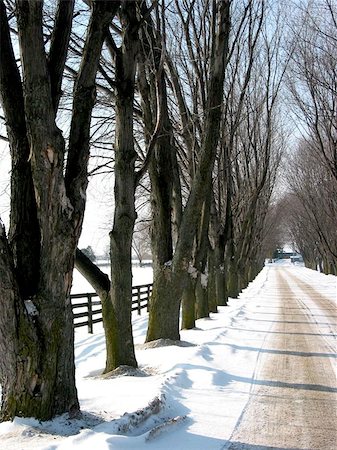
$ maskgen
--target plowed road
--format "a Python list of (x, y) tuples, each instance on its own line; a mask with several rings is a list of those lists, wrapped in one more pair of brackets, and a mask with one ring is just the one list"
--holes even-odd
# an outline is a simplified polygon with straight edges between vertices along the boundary
[[(337, 425), (336, 414), (337, 410), (336, 361), (336, 301), (317, 291), (313, 282), (308, 276), (284, 267), (275, 267), (269, 271), (269, 280), (274, 286), (273, 301), (269, 308), (264, 308), (260, 320), (264, 321), (269, 330), (259, 355), (249, 400), (233, 432), (227, 449), (276, 449), (337, 450)], [(275, 309), (279, 314), (275, 320)], [(270, 321), (267, 314), (273, 317)]]

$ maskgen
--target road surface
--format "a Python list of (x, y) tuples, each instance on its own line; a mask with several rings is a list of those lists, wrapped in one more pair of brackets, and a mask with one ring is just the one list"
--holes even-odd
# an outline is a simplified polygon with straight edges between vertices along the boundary
[[(265, 323), (266, 336), (259, 353), (249, 399), (234, 430), (226, 448), (232, 450), (276, 449), (337, 450), (337, 435), (336, 336), (336, 300), (324, 296), (324, 291), (319, 293), (307, 272), (294, 271), (289, 267), (276, 266), (269, 270), (266, 289), (269, 283), (273, 285), (272, 301), (265, 305), (257, 319)], [(278, 314), (275, 319), (275, 310)]]

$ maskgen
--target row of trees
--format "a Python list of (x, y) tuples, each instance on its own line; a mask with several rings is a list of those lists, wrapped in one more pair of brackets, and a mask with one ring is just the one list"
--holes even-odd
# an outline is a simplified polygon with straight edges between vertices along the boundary
[[(60, 0), (56, 8), (46, 0), (0, 0), (1, 15), (0, 92), (12, 161), (11, 184), (11, 213), (9, 233), (1, 224), (0, 245), (0, 296), (4, 313), (0, 319), (0, 373), (2, 389), (2, 419), (9, 419), (16, 415), (33, 416), (44, 420), (66, 411), (76, 414), (79, 410), (74, 373), (72, 316), (69, 297), (74, 263), (97, 291), (102, 302), (107, 354), (105, 372), (122, 365), (137, 366), (131, 327), (131, 262), (132, 240), (136, 219), (137, 193), (148, 197), (150, 206), (154, 282), (150, 308), (147, 341), (163, 338), (179, 340), (179, 315), (182, 305), (182, 327), (193, 328), (196, 318), (207, 316), (240, 292), (262, 267), (275, 217), (272, 196), (277, 172), (285, 142), (280, 113), (279, 94), (287, 63), (281, 45), (282, 25), (279, 14), (264, 0), (188, 0), (160, 1), (92, 0), (85, 9), (71, 0)], [(84, 212), (90, 148), (93, 154), (103, 151), (100, 166), (89, 169), (98, 172), (113, 167), (114, 184), (114, 215), (110, 238), (111, 277), (107, 276), (77, 248)], [(113, 147), (113, 158), (107, 153), (107, 146)], [(20, 49), (19, 65), (16, 53)]]
[[(140, 105), (145, 133), (145, 144), (149, 152), (144, 158), (148, 163), (152, 224), (152, 251), (154, 267), (154, 286), (151, 303), (147, 341), (162, 338), (179, 339), (179, 310), (183, 302), (183, 327), (193, 327), (197, 318), (206, 316), (220, 304), (226, 304), (228, 295), (236, 296), (262, 267), (264, 251), (262, 244), (268, 207), (284, 142), (276, 117), (278, 111), (277, 96), (284, 71), (279, 52), (279, 28), (271, 35), (266, 26), (266, 5), (262, 2), (238, 2), (235, 14), (229, 17), (229, 5), (195, 1), (183, 4), (177, 1), (174, 15), (162, 5), (140, 30), (141, 42), (133, 104)], [(127, 199), (123, 204), (123, 223), (116, 229), (119, 199), (115, 196), (116, 208), (111, 247), (111, 285), (99, 271), (78, 258), (77, 267), (91, 282), (101, 297), (102, 303), (112, 307), (111, 317), (106, 313), (107, 351), (106, 372), (122, 364), (136, 365), (132, 339), (130, 308), (131, 273), (130, 268), (130, 244), (135, 218), (135, 185), (143, 174), (143, 169), (137, 170), (137, 162), (123, 153), (123, 178), (115, 180), (117, 192), (124, 192)], [(134, 134), (139, 132), (134, 107)], [(232, 37), (228, 36), (230, 18), (232, 23)], [(121, 263), (122, 254), (125, 264), (123, 270)]]
[(301, 124), (302, 136), (296, 152), (290, 159), (287, 169), (288, 194), (282, 202), (284, 207), (289, 212), (286, 216), (289, 236), (303, 256), (306, 266), (328, 273), (337, 274), (337, 232), (336, 228), (337, 212), (337, 81), (336, 73), (337, 59), (336, 47), (337, 37), (337, 11), (335, 3), (329, 0), (324, 0), (317, 5), (312, 2), (298, 16), (297, 27), (293, 29), (294, 38), (298, 42), (291, 61), (288, 84), (297, 123)]

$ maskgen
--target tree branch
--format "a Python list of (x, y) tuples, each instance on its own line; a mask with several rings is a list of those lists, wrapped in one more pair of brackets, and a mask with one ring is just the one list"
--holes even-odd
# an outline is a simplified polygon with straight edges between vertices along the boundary
[(110, 292), (110, 281), (108, 276), (100, 270), (98, 266), (91, 261), (81, 250), (77, 248), (76, 251), (75, 267), (85, 278), (91, 285), (99, 296), (101, 297), (102, 293)]
[(60, 98), (62, 93), (61, 88), (63, 74), (69, 43), (72, 25), (72, 21), (74, 9), (74, 0), (59, 0), (56, 16), (55, 23), (52, 34), (49, 54), (47, 60), (48, 69), (50, 74), (50, 78), (54, 110), (56, 114)]
[(120, 1), (114, 0), (109, 1), (97, 1), (93, 2), (93, 10), (89, 25), (89, 29), (83, 53), (83, 56), (75, 87), (73, 106), (73, 111), (70, 131), (68, 156), (65, 180), (67, 194), (74, 208), (81, 207), (85, 199), (85, 194), (88, 181), (87, 178), (87, 165), (89, 157), (90, 127), (92, 110), (96, 99), (96, 76), (102, 47), (109, 25), (116, 13), (120, 5)]

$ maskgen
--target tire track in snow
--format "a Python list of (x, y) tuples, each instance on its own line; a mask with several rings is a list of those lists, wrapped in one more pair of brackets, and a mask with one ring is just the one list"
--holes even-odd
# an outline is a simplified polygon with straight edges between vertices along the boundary
[(329, 321), (324, 325), (329, 327), (329, 336), (326, 335), (326, 331), (321, 329), (321, 325), (320, 321), (316, 319), (315, 315), (306, 302), (298, 298), (297, 301), (300, 302), (308, 317), (318, 325), (318, 329), (322, 337), (332, 352), (336, 353), (337, 349), (337, 314), (336, 301), (331, 300), (317, 291), (312, 285), (288, 271), (286, 271), (287, 276), (296, 283), (306, 296), (310, 297), (310, 299), (315, 305), (319, 310), (328, 311), (332, 311), (334, 315), (325, 315)]
[[(265, 340), (258, 359), (249, 400), (225, 448), (229, 450), (267, 448), (280, 449), (332, 450), (337, 447), (336, 416), (336, 389), (331, 350), (323, 336), (316, 322), (312, 322), (312, 314), (308, 316), (308, 311), (302, 299), (303, 295), (299, 285), (291, 286), (292, 278), (287, 271), (281, 268), (275, 268), (279, 293), (279, 308), (280, 320), (275, 321), (271, 334)], [(321, 309), (325, 310), (332, 305), (321, 301)]]

